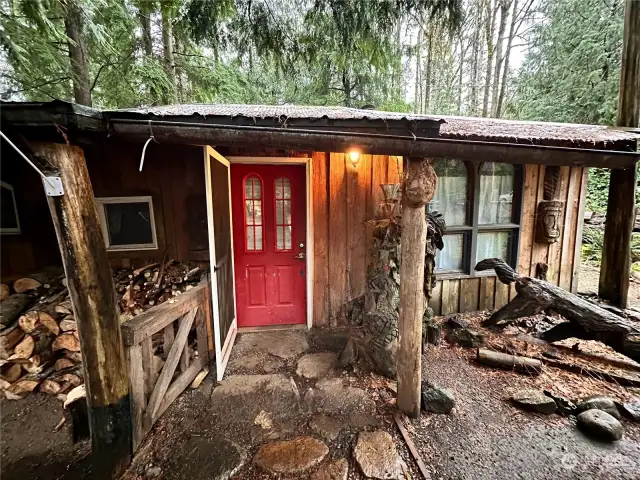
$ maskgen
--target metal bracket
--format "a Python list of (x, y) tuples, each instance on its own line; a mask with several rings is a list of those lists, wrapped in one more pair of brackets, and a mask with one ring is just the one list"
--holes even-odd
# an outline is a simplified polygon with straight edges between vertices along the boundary
[(60, 196), (64, 195), (64, 191), (61, 179), (59, 176), (47, 176), (43, 178), (43, 183), (45, 190), (46, 195), (50, 197)]

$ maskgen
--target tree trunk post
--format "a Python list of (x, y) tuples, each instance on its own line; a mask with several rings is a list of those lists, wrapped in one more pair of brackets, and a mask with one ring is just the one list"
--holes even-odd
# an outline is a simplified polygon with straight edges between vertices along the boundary
[(83, 152), (79, 147), (60, 144), (43, 143), (34, 145), (34, 153), (52, 167), (61, 180), (64, 192), (59, 196), (46, 196), (57, 235), (80, 340), (92, 441), (92, 470), (94, 478), (118, 478), (130, 463), (132, 451), (132, 429), (128, 378), (115, 292), (107, 252), (99, 223), (96, 205)]
[(432, 198), (435, 190), (436, 176), (430, 162), (425, 159), (408, 158), (404, 181), (402, 200), (402, 225), (400, 275), (400, 302), (398, 332), (399, 348), (397, 359), (397, 407), (410, 417), (418, 417), (420, 413), (422, 334), (422, 324), (425, 307), (423, 288), (424, 276), (425, 251), (427, 238), (427, 226), (425, 216), (425, 206)]
[[(635, 191), (637, 184), (637, 169), (611, 170), (604, 239), (599, 284), (599, 296), (620, 307), (626, 308), (629, 285), (631, 237), (635, 218)], [(617, 120), (617, 125), (624, 127), (640, 127), (640, 2), (627, 0), (625, 12), (624, 32)]]

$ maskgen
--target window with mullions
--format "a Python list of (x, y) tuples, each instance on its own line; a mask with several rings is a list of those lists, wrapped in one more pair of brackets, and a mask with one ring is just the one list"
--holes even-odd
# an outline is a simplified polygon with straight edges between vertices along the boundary
[(263, 251), (263, 233), (262, 210), (262, 181), (257, 175), (249, 175), (244, 182), (245, 223), (245, 247), (246, 251)]
[(275, 180), (275, 216), (276, 238), (276, 251), (281, 252), (292, 251), (292, 218), (291, 201), (292, 203), (291, 187), (289, 179), (285, 177), (280, 177)]
[(520, 201), (522, 177), (520, 168), (509, 164), (486, 162), (480, 164), (464, 162), (454, 159), (438, 159), (434, 166), (438, 178), (435, 195), (429, 205), (429, 212), (437, 211), (443, 215), (447, 226), (444, 242), (444, 249), (436, 254), (436, 268), (441, 272), (448, 272), (475, 275), (473, 268), (477, 262), (486, 258), (500, 257), (515, 268), (517, 261), (517, 245), (519, 234)]

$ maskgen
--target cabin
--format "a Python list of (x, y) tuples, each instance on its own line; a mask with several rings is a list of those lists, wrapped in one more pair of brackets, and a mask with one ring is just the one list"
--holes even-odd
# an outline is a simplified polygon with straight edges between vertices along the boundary
[[(380, 185), (401, 183), (411, 163), (428, 157), (437, 176), (437, 186), (427, 211), (442, 213), (447, 224), (443, 249), (436, 257), (437, 282), (430, 305), (436, 315), (502, 308), (517, 292), (497, 281), (493, 272), (476, 272), (473, 267), (483, 258), (500, 257), (524, 275), (543, 276), (552, 284), (576, 292), (588, 170), (589, 166), (628, 171), (628, 186), (619, 185), (619, 192), (634, 191), (639, 134), (600, 126), (419, 115), (337, 107), (222, 105), (175, 105), (102, 111), (56, 100), (49, 103), (2, 103), (2, 177), (2, 277), (9, 278), (62, 261), (41, 178), (17, 151), (30, 157), (39, 169), (46, 172), (48, 161), (37, 146), (44, 143), (75, 145), (86, 163), (109, 264), (113, 267), (140, 266), (169, 257), (210, 267), (213, 349), (219, 380), (238, 329), (279, 326), (331, 327), (345, 324), (345, 304), (364, 293), (372, 239), (369, 224), (384, 196)], [(621, 198), (608, 216), (623, 226), (612, 243), (605, 245), (601, 292), (615, 303), (625, 303), (628, 284), (628, 249), (634, 204)]]

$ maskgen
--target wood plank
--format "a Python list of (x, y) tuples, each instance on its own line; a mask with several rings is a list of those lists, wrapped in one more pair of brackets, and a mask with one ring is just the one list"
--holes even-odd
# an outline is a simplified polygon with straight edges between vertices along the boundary
[(193, 380), (202, 369), (203, 366), (199, 362), (195, 362), (170, 385), (165, 394), (159, 407), (151, 418), (150, 420), (151, 425), (157, 421), (178, 396), (190, 385)]
[(165, 353), (169, 352), (174, 341), (175, 337), (175, 332), (174, 323), (172, 322), (164, 328), (163, 335), (163, 349)]
[(363, 294), (365, 290), (367, 265), (366, 260), (366, 253), (372, 240), (366, 236), (367, 204), (371, 189), (371, 155), (360, 155), (359, 161), (355, 167), (350, 161), (346, 162), (345, 174), (347, 178), (346, 184), (347, 188), (347, 272), (347, 301)]
[(402, 183), (403, 169), (403, 156), (388, 156), (388, 168), (387, 183)]
[(435, 316), (441, 315), (442, 310), (442, 306), (441, 302), (442, 298), (442, 289), (443, 281), (436, 281), (436, 284), (432, 291), (432, 296), (429, 305), (432, 309)]
[(460, 279), (460, 307), (459, 311), (462, 313), (469, 312), (474, 312), (478, 310), (479, 299), (480, 279), (478, 278), (473, 278), (469, 279)]
[(561, 272), (561, 256), (563, 243), (564, 233), (567, 229), (573, 230), (570, 221), (571, 209), (567, 200), (574, 197), (569, 197), (570, 191), (572, 184), (572, 170), (568, 167), (560, 167), (559, 176), (559, 189), (557, 199), (564, 202), (563, 208), (559, 219), (560, 225), (560, 238), (556, 242), (549, 245), (548, 263), (549, 267), (547, 276), (547, 280), (555, 285), (559, 285)]
[(153, 367), (153, 352), (152, 337), (150, 336), (141, 341), (142, 355), (142, 364), (144, 373), (145, 385), (145, 395), (147, 399), (151, 394), (156, 383), (158, 374)]
[(139, 343), (145, 338), (161, 330), (167, 325), (186, 313), (194, 309), (204, 301), (204, 294), (207, 286), (202, 284), (194, 288), (187, 291), (180, 295), (174, 303), (165, 303), (155, 306), (121, 325), (122, 334), (125, 345), (129, 346)]
[(207, 272), (205, 279), (201, 280), (200, 284), (204, 286), (204, 301), (202, 305), (204, 311), (206, 331), (207, 336), (208, 356), (211, 359), (215, 358), (215, 344), (214, 335), (215, 337), (213, 322), (212, 302), (211, 295), (211, 289), (210, 274)]
[(479, 305), (479, 310), (484, 311), (494, 310), (495, 296), (495, 291), (496, 277), (492, 276), (490, 277), (485, 277), (481, 278), (480, 282)]
[(196, 314), (196, 310), (194, 309), (185, 314), (185, 318), (180, 324), (175, 341), (168, 355), (161, 373), (150, 397), (147, 408), (147, 413), (152, 419), (156, 414), (158, 409), (163, 399), (163, 397), (170, 383), (177, 366), (184, 346), (186, 342), (190, 329)]
[(329, 325), (329, 264), (328, 260), (329, 248), (329, 213), (328, 190), (328, 170), (329, 162), (327, 152), (314, 152), (312, 158), (313, 169), (311, 183), (313, 202), (314, 256), (313, 325), (321, 327)]
[(442, 284), (442, 298), (441, 315), (447, 315), (457, 313), (459, 312), (459, 302), (460, 284), (460, 280), (456, 279), (449, 280), (444, 280)]
[(143, 367), (142, 346), (139, 344), (126, 348), (126, 356), (129, 374), (129, 386), (131, 401), (132, 427), (133, 453), (135, 453), (142, 440), (147, 432), (143, 430), (143, 417), (146, 406), (145, 393), (145, 379)]
[(581, 261), (581, 248), (583, 235), (584, 215), (586, 204), (586, 200), (588, 177), (588, 168), (582, 168), (582, 170), (578, 210), (576, 218), (577, 225), (574, 249), (574, 257), (572, 267), (572, 277), (570, 291), (575, 294), (577, 293), (578, 285), (578, 278)]
[(205, 308), (201, 305), (202, 306), (198, 307), (195, 319), (196, 326), (197, 342), (197, 346), (198, 356), (204, 367), (209, 361), (209, 352), (207, 342), (207, 334), (205, 322), (206, 322)]
[(345, 171), (345, 155), (340, 153), (330, 153), (329, 185), (329, 263), (328, 267), (330, 283), (329, 295), (330, 315), (330, 326), (336, 326), (339, 322), (344, 324), (343, 311), (343, 306), (347, 299), (347, 240), (346, 236), (347, 226)]
[(519, 249), (518, 272), (523, 275), (529, 275), (530, 271), (535, 230), (536, 201), (537, 197), (539, 169), (538, 165), (524, 165), (524, 186), (522, 212), (521, 221)]
[[(548, 263), (548, 259), (549, 247), (547, 243), (540, 243), (535, 241), (535, 232), (532, 232), (534, 235), (532, 250), (532, 255), (529, 275), (534, 277), (537, 263)], [(545, 167), (543, 165), (539, 165), (538, 183), (537, 190), (537, 194), (535, 202), (535, 211), (536, 219), (539, 212), (537, 206), (543, 200)]]
[(578, 222), (582, 224), (582, 219), (576, 219), (578, 209), (580, 188), (582, 169), (574, 168), (570, 168), (569, 183), (566, 193), (562, 235), (561, 238), (559, 266), (559, 277), (557, 285), (567, 290), (570, 290), (573, 268), (573, 249), (575, 245), (575, 235)]
[(495, 294), (495, 301), (494, 308), (497, 309), (501, 308), (509, 302), (509, 287), (496, 279)]

